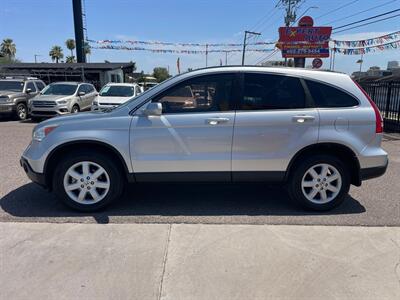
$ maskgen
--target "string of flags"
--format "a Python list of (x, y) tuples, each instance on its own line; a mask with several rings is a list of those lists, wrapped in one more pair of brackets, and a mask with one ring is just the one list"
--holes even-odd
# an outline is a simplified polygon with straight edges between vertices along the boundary
[(361, 48), (334, 48), (331, 50), (335, 53), (338, 53), (346, 55), (359, 55), (369, 53), (373, 53), (379, 51), (389, 50), (394, 49), (400, 49), (400, 40), (395, 41), (379, 45), (372, 46)]
[[(122, 45), (111, 45), (107, 44), (109, 45), (91, 46), (91, 49), (101, 49), (118, 50), (141, 51), (148, 51), (154, 53), (164, 53), (187, 54), (195, 54), (216, 53), (223, 53), (240, 52), (243, 50), (239, 49), (222, 49), (200, 50), (177, 49), (148, 48), (140, 47), (134, 47)], [(246, 49), (246, 51), (255, 52), (270, 52), (275, 49)]]
[(358, 47), (363, 47), (375, 45), (386, 44), (390, 41), (395, 41), (400, 39), (400, 31), (396, 31), (385, 35), (368, 39), (364, 40), (355, 40), (351, 41), (347, 40), (348, 41), (340, 40), (332, 40), (334, 44), (334, 47), (353, 47), (351, 48)]
[[(134, 45), (132, 44), (152, 45), (175, 46), (179, 46), (200, 47), (222, 47), (229, 46), (227, 47), (243, 46), (243, 43), (176, 43), (170, 42), (152, 41), (130, 40), (87, 40), (88, 42), (101, 45), (116, 44), (129, 44)], [(257, 41), (259, 42), (247, 43), (245, 45), (273, 45), (277, 42), (273, 42)]]

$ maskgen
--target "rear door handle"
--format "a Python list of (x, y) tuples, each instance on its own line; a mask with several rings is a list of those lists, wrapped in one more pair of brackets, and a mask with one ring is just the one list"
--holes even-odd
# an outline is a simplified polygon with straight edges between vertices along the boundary
[(210, 125), (215, 125), (223, 123), (227, 123), (229, 120), (229, 118), (215, 117), (217, 118), (210, 118), (206, 119), (206, 123)]
[(293, 122), (301, 123), (310, 122), (315, 120), (315, 117), (310, 115), (295, 115), (297, 116), (293, 116), (292, 121), (293, 119)]

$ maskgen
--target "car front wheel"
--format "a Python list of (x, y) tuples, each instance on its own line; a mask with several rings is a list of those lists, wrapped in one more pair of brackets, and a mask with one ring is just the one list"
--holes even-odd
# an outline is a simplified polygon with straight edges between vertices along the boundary
[(295, 166), (289, 185), (289, 193), (292, 199), (299, 203), (303, 206), (307, 208), (320, 211), (332, 209), (342, 203), (345, 199), (348, 193), (350, 185), (350, 175), (348, 170), (344, 164), (336, 157), (327, 155), (318, 155), (305, 159)]
[(27, 107), (24, 103), (19, 103), (16, 108), (16, 110), (17, 116), (19, 120), (25, 120), (27, 117), (28, 116)]
[(92, 211), (97, 210), (107, 205), (120, 197), (124, 186), (124, 182), (120, 171), (109, 157), (100, 153), (83, 153), (81, 154), (77, 153), (66, 158), (57, 165), (54, 176), (53, 185), (54, 190), (57, 195), (64, 203), (73, 208), (82, 211)]

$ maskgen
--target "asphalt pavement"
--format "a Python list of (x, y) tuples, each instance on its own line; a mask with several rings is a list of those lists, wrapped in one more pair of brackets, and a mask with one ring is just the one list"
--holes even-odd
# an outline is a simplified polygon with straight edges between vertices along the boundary
[(318, 213), (305, 211), (292, 203), (284, 189), (278, 186), (266, 186), (262, 184), (143, 184), (131, 186), (125, 196), (101, 212), (93, 213), (78, 213), (64, 206), (50, 193), (29, 181), (19, 164), (19, 159), (23, 151), (30, 141), (32, 129), (35, 124), (30, 121), (23, 122), (4, 120), (0, 120), (0, 222), (40, 222), (63, 223), (168, 223), (217, 224), (283, 224), (328, 225), (400, 226), (400, 140), (389, 138), (385, 139), (383, 147), (389, 154), (390, 163), (387, 173), (382, 177), (364, 182), (361, 187), (352, 187), (349, 196), (343, 205), (329, 212)]

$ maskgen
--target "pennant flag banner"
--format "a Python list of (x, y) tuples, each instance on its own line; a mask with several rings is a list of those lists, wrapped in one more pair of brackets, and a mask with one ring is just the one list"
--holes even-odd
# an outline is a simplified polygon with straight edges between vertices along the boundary
[[(176, 49), (154, 49), (139, 47), (133, 47), (121, 45), (102, 45), (100, 46), (92, 46), (91, 49), (99, 49), (118, 50), (141, 51), (148, 51), (154, 53), (166, 53), (189, 54), (196, 54), (215, 53), (223, 53), (238, 52), (242, 52), (242, 50), (240, 49), (230, 49), (224, 50), (220, 49), (208, 50), (209, 51), (203, 50), (198, 50)], [(255, 52), (270, 52), (274, 50), (275, 49), (246, 49), (246, 51)]]
[(359, 55), (369, 53), (373, 53), (379, 51), (389, 50), (396, 49), (400, 49), (400, 40), (384, 44), (373, 46), (362, 48), (332, 48), (333, 52), (342, 54), (347, 55)]
[(387, 43), (387, 42), (392, 41), (399, 40), (400, 38), (400, 31), (396, 31), (396, 32), (389, 33), (389, 34), (373, 38), (364, 40), (343, 41), (337, 40), (332, 40), (334, 43), (334, 47), (362, 47), (375, 45)]
[[(155, 45), (159, 45), (176, 46), (207, 47), (205, 46), (212, 47), (216, 47), (229, 46), (233, 47), (238, 46), (243, 46), (243, 44), (241, 43), (212, 43), (208, 44), (204, 43), (174, 43), (170, 42), (152, 41), (127, 40), (87, 40), (88, 42), (102, 45), (107, 44), (132, 44)], [(246, 43), (246, 45), (273, 45), (277, 42), (267, 42), (259, 41), (261, 42), (250, 43)]]

